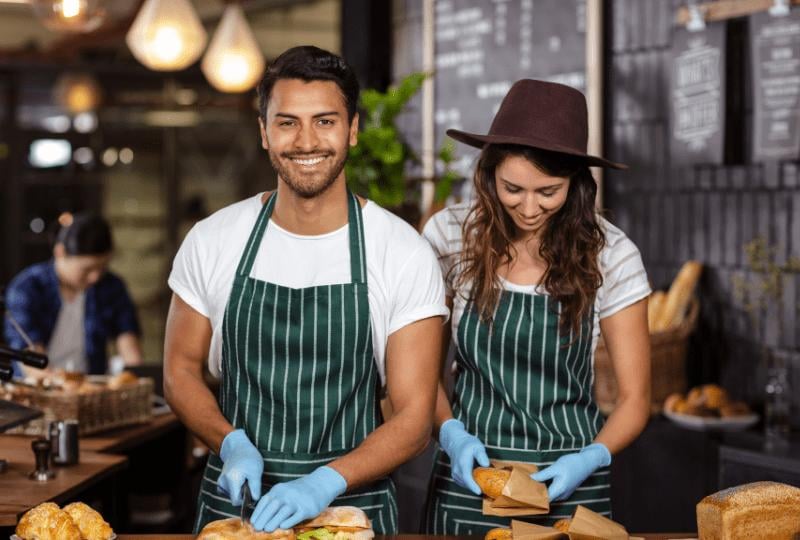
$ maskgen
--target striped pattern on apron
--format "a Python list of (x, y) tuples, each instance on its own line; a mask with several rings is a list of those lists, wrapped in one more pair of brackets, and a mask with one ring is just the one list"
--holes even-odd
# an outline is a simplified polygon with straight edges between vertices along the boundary
[[(453, 414), (464, 423), (468, 432), (477, 436), (485, 444), (489, 458), (534, 463), (541, 469), (551, 464), (563, 455), (576, 452), (593, 441), (604, 422), (593, 399), (592, 328), (593, 313), (587, 314), (577, 334), (561, 335), (559, 331), (560, 303), (550, 296), (503, 290), (492, 326), (482, 322), (473, 306), (468, 305), (456, 331), (458, 373), (453, 400)], [(483, 534), (491, 528), (510, 524), (510, 518), (482, 515), (481, 499), (452, 481), (448, 456), (439, 449), (435, 462), (426, 522), (428, 532), (434, 534)], [(523, 519), (548, 526), (562, 517), (570, 517), (576, 504), (610, 517), (609, 471), (607, 467), (597, 471), (583, 483), (568, 500), (552, 503), (550, 514)]]
[[(378, 398), (379, 377), (373, 356), (364, 237), (361, 209), (356, 197), (348, 191), (348, 221), (351, 269), (351, 283), (295, 289), (257, 280), (249, 276), (276, 201), (277, 193), (270, 196), (260, 213), (237, 269), (223, 322), (222, 378), (218, 400), (223, 415), (236, 428), (242, 428), (264, 457), (263, 495), (275, 484), (303, 476), (353, 450), (382, 422)], [(332, 505), (357, 505), (369, 515), (378, 534), (397, 533), (397, 511), (394, 485), (388, 477), (340, 496)], [(228, 497), (217, 493), (217, 481), (223, 465), (218, 455), (211, 453), (202, 479), (195, 530), (199, 531), (209, 521), (239, 516), (239, 507), (232, 506)]]

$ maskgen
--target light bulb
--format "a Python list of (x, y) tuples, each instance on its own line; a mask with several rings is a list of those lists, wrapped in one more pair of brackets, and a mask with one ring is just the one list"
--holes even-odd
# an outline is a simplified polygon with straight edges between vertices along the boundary
[(251, 30), (247, 23), (240, 6), (236, 4), (229, 4), (225, 9), (221, 20), (201, 64), (201, 68), (208, 81), (217, 89), (224, 92), (243, 92), (252, 88), (257, 82), (263, 72), (265, 65), (265, 61)]
[(31, 0), (31, 5), (36, 15), (47, 28), (57, 31), (76, 32), (89, 32), (100, 26), (105, 16), (105, 11), (100, 0)]
[(78, 114), (94, 110), (98, 107), (102, 99), (102, 92), (96, 80), (90, 75), (86, 73), (68, 73), (59, 77), (54, 88), (54, 95), (56, 102), (60, 104), (65, 110), (73, 114)]
[(159, 71), (171, 71), (183, 69), (195, 62), (203, 52), (208, 36), (189, 0), (146, 0), (142, 6), (126, 36), (126, 42), (134, 57), (148, 68)]

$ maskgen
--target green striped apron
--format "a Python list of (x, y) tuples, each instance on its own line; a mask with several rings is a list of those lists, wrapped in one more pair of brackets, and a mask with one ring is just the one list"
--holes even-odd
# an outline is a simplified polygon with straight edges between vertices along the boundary
[[(356, 448), (382, 422), (378, 398), (379, 376), (373, 357), (372, 336), (368, 299), (367, 276), (361, 207), (356, 197), (348, 191), (348, 207), (351, 283), (293, 289), (249, 277), (260, 244), (274, 207), (277, 194), (273, 194), (262, 208), (238, 266), (223, 321), (223, 346), (219, 405), (224, 416), (236, 428), (244, 429), (250, 439), (261, 452), (264, 460), (263, 495), (275, 484), (303, 476)], [(361, 507), (372, 520), (375, 531), (380, 534), (397, 533), (397, 511), (394, 485), (388, 477), (347, 493), (334, 500), (333, 505), (351, 505)], [(218, 494), (216, 485), (222, 466), (221, 458), (212, 452), (202, 479), (195, 530), (199, 531), (210, 521), (239, 515), (239, 507), (232, 506), (228, 497)]]
[[(456, 331), (456, 358), (458, 373), (453, 400), (453, 414), (464, 423), (467, 431), (477, 436), (485, 445), (490, 458), (535, 463), (540, 469), (551, 464), (563, 455), (578, 451), (593, 441), (603, 422), (591, 392), (593, 380), (592, 351), (592, 313), (585, 318), (577, 335), (559, 335), (560, 302), (546, 295), (503, 290), (492, 325), (481, 322), (473, 306), (468, 305)], [(448, 455), (439, 449), (436, 457), (426, 520), (428, 533), (455, 535), (482, 534), (494, 527), (508, 525), (511, 518), (482, 515), (481, 499), (452, 481)], [(568, 500), (552, 503), (549, 515), (521, 519), (549, 526), (558, 519), (570, 517), (575, 506), (580, 504), (606, 516), (610, 516), (609, 468), (602, 468), (587, 479)]]

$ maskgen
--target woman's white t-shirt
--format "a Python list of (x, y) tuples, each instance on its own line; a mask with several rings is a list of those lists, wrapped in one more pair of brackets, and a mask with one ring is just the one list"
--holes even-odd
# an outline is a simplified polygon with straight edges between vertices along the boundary
[[(411, 226), (369, 200), (362, 209), (367, 269), (368, 290), (374, 354), (381, 378), (385, 384), (385, 353), (388, 336), (412, 322), (435, 316), (447, 317), (444, 286), (439, 265), (430, 247)], [(248, 239), (262, 206), (261, 201), (262, 193), (222, 209), (194, 225), (184, 240), (174, 260), (168, 283), (173, 292), (194, 309), (210, 320), (213, 331), (209, 355), (209, 370), (217, 376), (221, 371), (222, 323), (235, 272)], [(286, 287), (301, 288), (351, 282), (348, 225), (324, 235), (304, 236), (293, 234), (270, 221), (261, 242), (251, 274), (253, 278)]]
[[(651, 291), (644, 266), (638, 249), (632, 241), (619, 229), (603, 218), (599, 217), (600, 226), (605, 232), (606, 243), (599, 256), (599, 264), (603, 279), (603, 283), (596, 293), (593, 326), (593, 352), (600, 334), (599, 320), (618, 312), (649, 295)], [(452, 321), (453, 335), (454, 337), (466, 305), (466, 298), (468, 291), (461, 291), (458, 295), (454, 289), (455, 275), (450, 270), (457, 263), (462, 247), (462, 226), (473, 204), (469, 202), (446, 208), (435, 214), (427, 223), (423, 231), (423, 236), (431, 245), (439, 260), (446, 283), (446, 295), (453, 298)], [(501, 279), (501, 283), (506, 290), (535, 294), (547, 294), (535, 285), (518, 285)]]

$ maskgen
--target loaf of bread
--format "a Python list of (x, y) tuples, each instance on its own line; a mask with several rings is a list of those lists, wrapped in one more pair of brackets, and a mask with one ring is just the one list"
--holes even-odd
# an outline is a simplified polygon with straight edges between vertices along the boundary
[(661, 308), (656, 317), (656, 321), (653, 327), (654, 331), (662, 331), (679, 325), (682, 321), (692, 296), (702, 270), (702, 264), (696, 261), (687, 261), (683, 266), (672, 283)]
[(511, 470), (489, 467), (478, 467), (473, 470), (473, 477), (483, 493), (492, 499), (499, 497), (502, 493), (503, 488), (510, 478)]
[(795, 534), (800, 533), (800, 488), (774, 482), (756, 482), (723, 490), (704, 498), (696, 507), (699, 540), (793, 540)]

